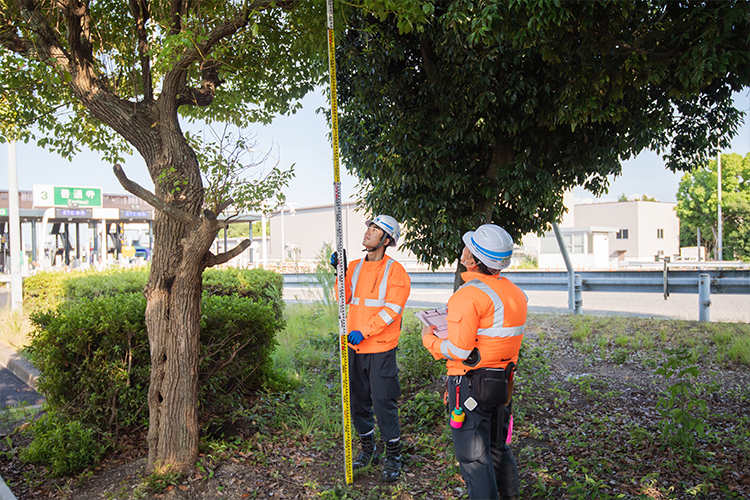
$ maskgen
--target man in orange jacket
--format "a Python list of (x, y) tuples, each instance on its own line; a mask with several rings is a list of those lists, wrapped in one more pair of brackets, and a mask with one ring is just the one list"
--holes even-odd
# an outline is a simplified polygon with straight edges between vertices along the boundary
[(460, 260), (468, 271), (461, 275), (465, 283), (449, 299), (447, 317), (447, 338), (442, 339), (433, 334), (435, 326), (422, 328), (422, 343), (436, 359), (446, 359), (448, 371), (448, 399), (454, 447), (470, 498), (474, 500), (517, 499), (519, 494), (518, 471), (513, 454), (509, 446), (512, 424), (511, 401), (513, 373), (517, 362), (527, 316), (527, 298), (524, 292), (506, 278), (499, 277), (500, 270), (509, 266), (513, 248), (513, 240), (505, 230), (493, 224), (486, 224), (463, 235), (465, 246)]
[[(348, 318), (348, 351), (352, 417), (354, 426), (360, 437), (361, 449), (353, 464), (354, 470), (380, 462), (374, 434), (375, 414), (385, 447), (386, 454), (381, 478), (388, 483), (399, 479), (401, 468), (401, 453), (400, 430), (397, 401), (401, 394), (396, 361), (396, 350), (399, 340), (403, 310), (410, 293), (410, 278), (402, 266), (385, 254), (386, 247), (396, 247), (401, 229), (394, 218), (386, 215), (379, 215), (372, 220), (366, 221), (367, 230), (362, 241), (367, 255), (362, 259), (353, 261), (347, 270), (345, 280), (346, 302), (350, 304)], [(335, 253), (330, 262), (336, 269), (338, 262)]]

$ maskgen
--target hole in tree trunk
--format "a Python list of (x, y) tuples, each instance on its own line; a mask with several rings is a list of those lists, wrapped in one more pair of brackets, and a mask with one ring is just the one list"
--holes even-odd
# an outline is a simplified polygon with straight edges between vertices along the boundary
[(159, 403), (163, 402), (163, 398), (160, 392), (158, 395), (158, 399)]

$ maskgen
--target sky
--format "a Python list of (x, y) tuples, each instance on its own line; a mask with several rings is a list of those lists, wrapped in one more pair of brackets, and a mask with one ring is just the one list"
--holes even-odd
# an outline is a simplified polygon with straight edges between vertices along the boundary
[[(303, 108), (294, 115), (278, 117), (268, 126), (260, 126), (247, 132), (256, 134), (257, 150), (267, 151), (280, 160), (282, 168), (294, 164), (296, 175), (284, 191), (289, 205), (294, 204), (297, 208), (334, 203), (332, 147), (328, 139), (329, 127), (323, 114), (316, 113), (317, 109), (326, 105), (325, 97), (319, 92), (307, 95), (303, 102)], [(31, 144), (19, 143), (16, 147), (19, 190), (32, 190), (34, 184), (49, 184), (57, 186), (100, 187), (104, 193), (125, 194), (124, 189), (119, 184), (112, 171), (112, 165), (102, 162), (97, 154), (87, 150), (80, 153), (70, 162)], [(674, 202), (681, 174), (675, 174), (666, 169), (659, 155), (648, 150), (637, 157), (624, 163), (622, 176), (611, 180), (610, 193), (597, 200), (581, 187), (574, 190), (576, 204), (597, 201), (614, 201), (623, 194), (630, 198), (646, 195), (665, 202)], [(722, 153), (738, 153), (744, 156), (750, 153), (750, 91), (735, 94), (736, 106), (747, 113), (745, 123), (732, 143), (732, 147)], [(154, 189), (144, 162), (139, 156), (132, 156), (122, 164), (127, 176), (149, 190)], [(355, 197), (357, 193), (356, 181), (341, 165), (342, 196), (344, 200)], [(8, 146), (3, 143), (0, 147), (0, 189), (8, 189)]]

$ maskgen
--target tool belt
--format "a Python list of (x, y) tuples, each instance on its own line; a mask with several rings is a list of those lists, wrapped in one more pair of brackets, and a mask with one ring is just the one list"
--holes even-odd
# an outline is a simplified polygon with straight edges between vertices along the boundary
[(501, 405), (506, 406), (510, 403), (513, 390), (513, 374), (516, 368), (515, 364), (511, 362), (506, 368), (481, 368), (467, 372), (464, 376), (472, 380), (474, 398), (478, 401), (487, 404), (495, 406)]

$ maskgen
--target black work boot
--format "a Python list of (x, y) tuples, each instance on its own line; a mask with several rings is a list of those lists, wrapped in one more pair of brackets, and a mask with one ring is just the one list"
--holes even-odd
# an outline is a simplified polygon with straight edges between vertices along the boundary
[(361, 447), (358, 455), (353, 463), (353, 470), (357, 470), (368, 466), (372, 464), (378, 465), (379, 461), (379, 455), (377, 451), (374, 433), (369, 434), (364, 436), (360, 436), (360, 445)]
[(392, 442), (386, 442), (386, 454), (381, 479), (386, 482), (393, 482), (399, 479), (401, 470), (401, 456), (402, 446), (399, 440)]

